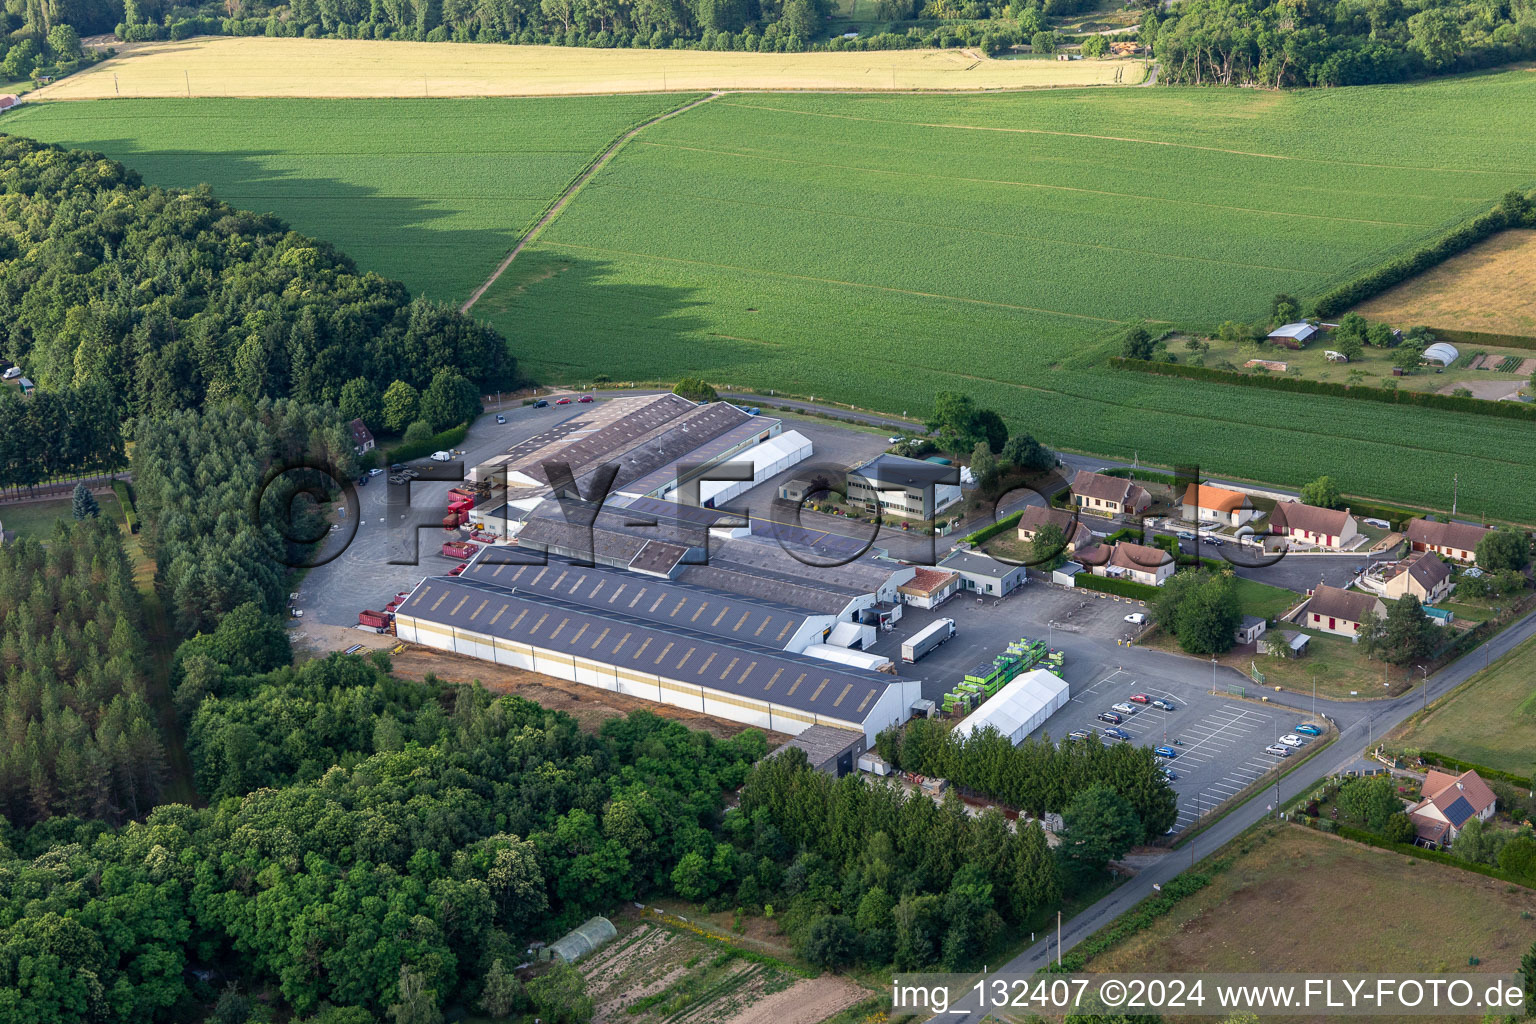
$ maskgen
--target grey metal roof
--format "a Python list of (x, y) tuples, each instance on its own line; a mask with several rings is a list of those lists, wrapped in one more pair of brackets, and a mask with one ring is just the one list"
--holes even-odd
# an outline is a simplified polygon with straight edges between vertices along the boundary
[(540, 566), (489, 563), (480, 557), (459, 578), (484, 583), (524, 595), (552, 599), (608, 614), (617, 613), (628, 617), (780, 650), (806, 618), (806, 612), (777, 603), (764, 602), (685, 584), (642, 578), (620, 570), (579, 566), (563, 560), (552, 559)]
[(1004, 579), (1013, 574), (1023, 571), (1025, 567), (1021, 565), (1011, 565), (997, 560), (983, 553), (971, 550), (960, 549), (955, 551), (940, 561), (939, 566), (946, 569), (997, 579)]
[[(606, 429), (598, 436), (576, 442), (554, 456), (568, 461), (582, 486), (604, 463), (615, 462), (620, 466), (613, 486), (626, 487), (633, 481), (659, 472), (663, 475), (674, 474), (676, 465), (683, 461), (708, 461), (697, 457), (697, 450), (724, 434), (745, 426), (745, 434), (733, 442), (739, 444), (756, 433), (753, 418), (729, 403), (719, 402), (704, 406), (691, 405), (689, 409), (657, 427), (638, 433), (628, 419)], [(612, 435), (624, 435), (623, 443), (610, 445)], [(599, 446), (607, 446), (601, 454), (596, 453)]]
[(823, 588), (811, 579), (797, 580), (787, 575), (771, 574), (741, 566), (730, 566), (712, 559), (708, 565), (686, 565), (677, 578), (681, 581), (725, 592), (778, 601), (799, 608), (825, 614), (839, 614), (858, 594), (838, 588)]
[(805, 753), (809, 766), (819, 769), (865, 738), (862, 733), (833, 726), (815, 725), (797, 734), (782, 746), (771, 752), (769, 756), (776, 756), (791, 748), (799, 749)]
[(1318, 328), (1307, 322), (1294, 322), (1282, 326), (1270, 332), (1268, 337), (1280, 337), (1304, 340), (1317, 333)]
[[(638, 494), (649, 494), (675, 483), (679, 476), (677, 462), (685, 460), (690, 463), (709, 464), (721, 460), (735, 449), (740, 448), (767, 436), (781, 421), (762, 417), (749, 417), (744, 413), (740, 413), (745, 419), (705, 440), (663, 465), (641, 476), (621, 471), (617, 485)], [(712, 410), (718, 407), (735, 408), (724, 403), (717, 403), (705, 408)]]
[(893, 574), (906, 568), (901, 564), (868, 552), (838, 565), (807, 565), (784, 548), (786, 543), (794, 550), (795, 540), (787, 538), (783, 541), (758, 533), (764, 523), (761, 519), (753, 519), (753, 536), (711, 541), (709, 562), (730, 568), (737, 567), (752, 571), (783, 575), (788, 579), (823, 589), (845, 592), (851, 596), (876, 592), (889, 581)]
[(891, 675), (832, 667), (829, 662), (697, 636), (673, 627), (650, 626), (613, 614), (600, 614), (547, 598), (524, 597), (487, 584), (446, 577), (424, 579), (396, 616), (461, 629), (638, 672), (653, 674), (732, 695), (856, 723), (865, 721), (888, 686), (904, 682)]
[(596, 404), (589, 410), (509, 449), (508, 468), (543, 482), (548, 482), (541, 463), (551, 459), (568, 463), (574, 476), (580, 477), (595, 465), (607, 461), (635, 446), (640, 440), (700, 407), (674, 394), (664, 394), (615, 399)]
[(849, 475), (864, 477), (868, 482), (884, 487), (922, 487), (932, 484), (946, 484), (959, 485), (959, 469), (952, 465), (942, 465), (887, 453), (883, 453), (849, 471)]

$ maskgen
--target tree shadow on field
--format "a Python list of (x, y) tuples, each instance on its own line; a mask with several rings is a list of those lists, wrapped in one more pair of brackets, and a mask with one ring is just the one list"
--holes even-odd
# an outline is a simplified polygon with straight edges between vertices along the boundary
[[(514, 244), (526, 226), (510, 214), (503, 227), (428, 227), (434, 222), (456, 215), (450, 181), (443, 181), (441, 196), (384, 195), (374, 187), (329, 176), (300, 172), (296, 166), (309, 162), (307, 155), (269, 150), (216, 150), (145, 148), (134, 138), (68, 138), (51, 123), (40, 135), (63, 146), (100, 153), (138, 173), (144, 184), (169, 188), (210, 187), (215, 198), (237, 209), (276, 216), (297, 232), (328, 243), (353, 260), (359, 270), (403, 281), (412, 292), (440, 301), (462, 302), (492, 271)], [(0, 124), (6, 133), (32, 138), (26, 120)], [(528, 202), (530, 218), (548, 200)], [(433, 205), (439, 197), (448, 207)]]
[(615, 380), (662, 380), (704, 373), (714, 380), (729, 379), (731, 369), (773, 358), (778, 348), (774, 343), (720, 335), (716, 319), (696, 312), (713, 304), (696, 286), (657, 283), (654, 279), (638, 279), (622, 261), (593, 259), (535, 245), (525, 249), (474, 307), (474, 316), (485, 319), (510, 339), (512, 350), (528, 373), (548, 381), (586, 381), (599, 372)]

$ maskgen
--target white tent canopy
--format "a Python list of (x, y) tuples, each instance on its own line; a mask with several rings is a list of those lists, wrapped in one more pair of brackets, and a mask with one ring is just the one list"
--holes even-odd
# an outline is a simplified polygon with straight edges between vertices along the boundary
[(1459, 358), (1459, 353), (1456, 347), (1448, 343), (1442, 342), (1437, 342), (1428, 346), (1424, 351), (1423, 357), (1426, 361), (1439, 363), (1448, 366)]
[(718, 508), (756, 485), (810, 457), (813, 447), (811, 441), (798, 431), (790, 430), (770, 438), (749, 450), (732, 458), (728, 464), (749, 462), (753, 469), (752, 481), (715, 481), (705, 480), (700, 483), (700, 503), (706, 507)]
[(1066, 704), (1070, 695), (1068, 683), (1049, 671), (1036, 669), (1022, 674), (1007, 684), (977, 710), (959, 723), (954, 730), (955, 736), (967, 738), (986, 728), (993, 728), (1016, 745), (1038, 728), (1056, 711)]

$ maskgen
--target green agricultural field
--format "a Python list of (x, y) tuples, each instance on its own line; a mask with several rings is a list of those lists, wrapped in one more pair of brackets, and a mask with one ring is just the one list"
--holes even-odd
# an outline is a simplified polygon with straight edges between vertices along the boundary
[(1479, 674), (1423, 718), (1415, 720), (1391, 738), (1395, 749), (1428, 750), (1527, 777), (1536, 769), (1536, 638), (1525, 642)]
[(1073, 91), (960, 97), (728, 95), (644, 131), (595, 177), (476, 307), (515, 337), (523, 364), (549, 378), (705, 376), (720, 383), (825, 396), (892, 411), (921, 406), (938, 390), (963, 389), (1056, 445), (1172, 464), (1191, 460), (1223, 473), (1296, 484), (1328, 471), (1352, 491), (1433, 507), (1449, 505), (1453, 464), (1477, 512), (1524, 517), (1521, 449), (1530, 435), (1524, 424), (1112, 372), (1101, 365), (1117, 329), (1139, 318), (1185, 325), (1261, 317), (1272, 293), (1313, 294), (1489, 204), (1506, 190), (1536, 182), (1536, 152), (1522, 142), (1522, 111), (1536, 101), (1536, 76), (1520, 71), (1395, 87), (1274, 94), (1232, 90)]
[(349, 100), (287, 99), (153, 99), (29, 104), (0, 118), (0, 131), (102, 152), (138, 171), (148, 183), (172, 186), (211, 185), (216, 195), (235, 206), (279, 215), (298, 230), (333, 243), (365, 269), (398, 279), (438, 300), (462, 301), (486, 277), (515, 242), (590, 161), (629, 127), (686, 101), (688, 97), (645, 95), (538, 99), (395, 99)]

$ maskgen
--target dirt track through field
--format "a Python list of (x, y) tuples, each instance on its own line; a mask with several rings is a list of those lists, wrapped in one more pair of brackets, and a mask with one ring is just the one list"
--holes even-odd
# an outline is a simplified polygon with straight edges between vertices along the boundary
[(616, 140), (574, 180), (544, 214), (519, 241), (485, 281), (477, 287), (463, 304), (460, 311), (467, 314), (475, 304), (498, 279), (530, 242), (536, 239), (542, 230), (557, 217), (580, 190), (592, 177), (605, 167), (622, 147), (647, 127), (677, 116), (719, 97), (723, 93), (715, 92), (707, 96), (694, 100), (635, 126)]

